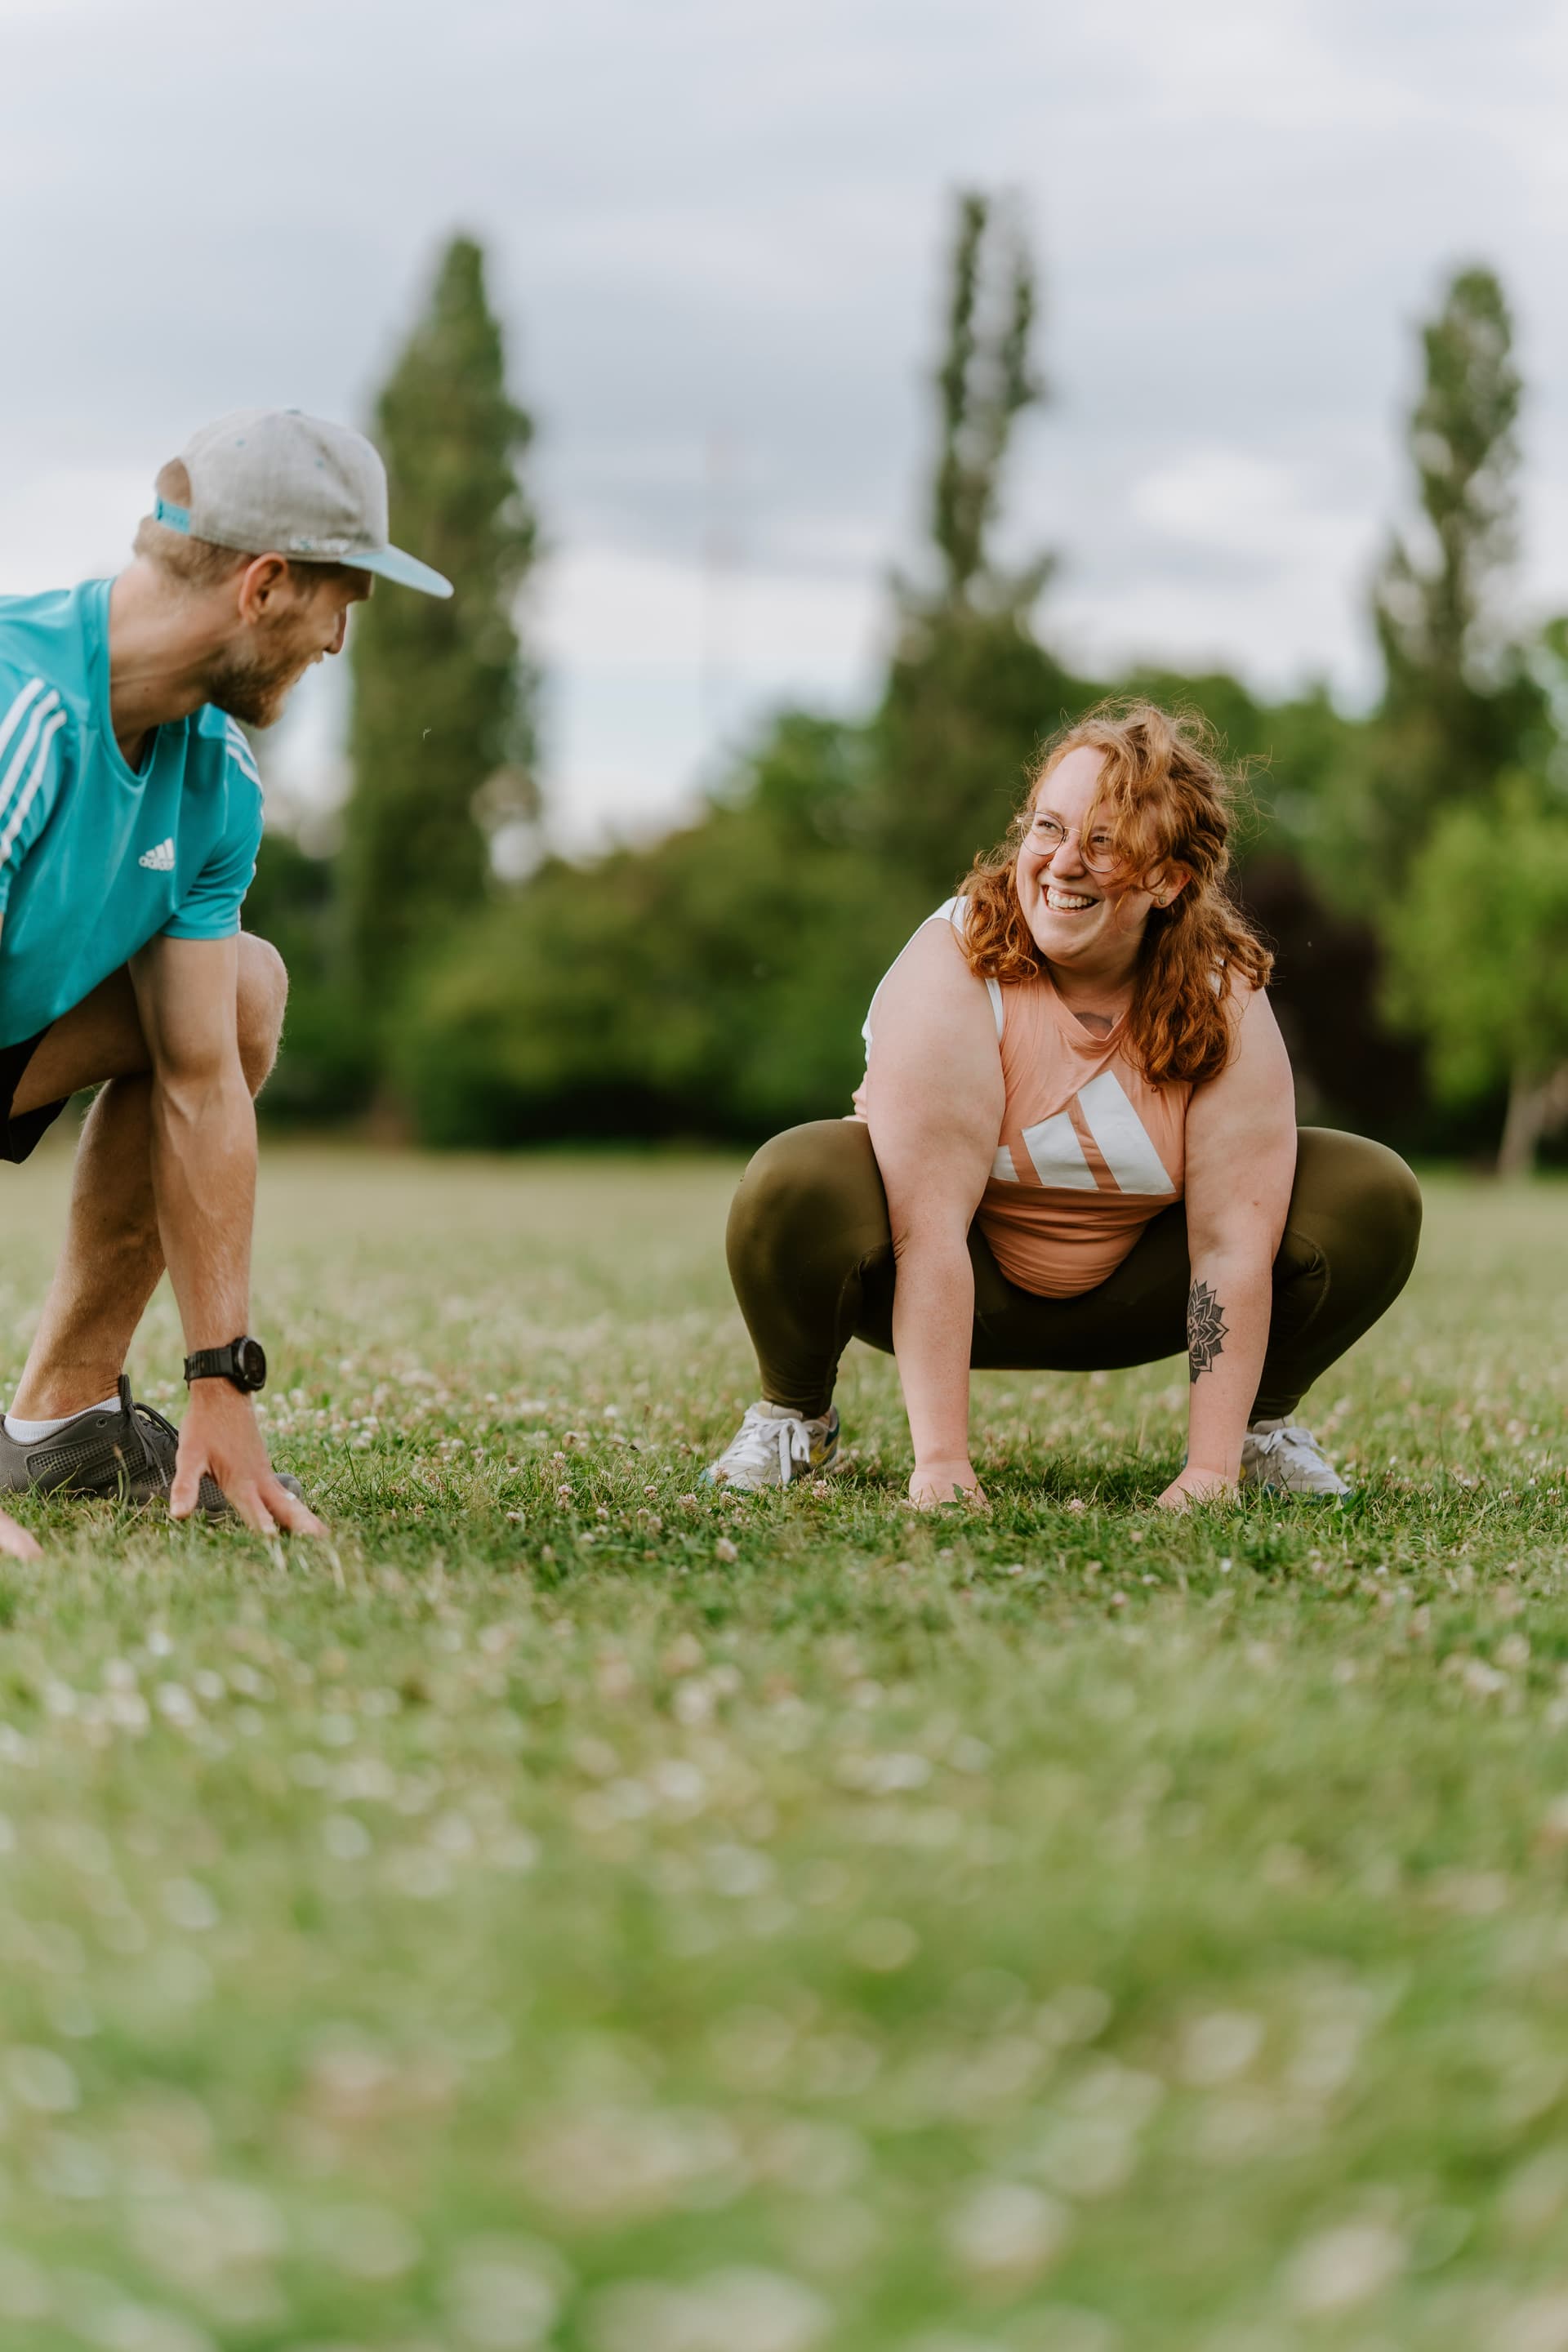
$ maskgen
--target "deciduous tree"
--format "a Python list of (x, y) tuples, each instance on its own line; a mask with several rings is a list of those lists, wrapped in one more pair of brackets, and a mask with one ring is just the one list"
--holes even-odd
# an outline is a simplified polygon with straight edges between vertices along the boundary
[(1515, 773), (1485, 800), (1447, 810), (1415, 862), (1406, 889), (1388, 914), (1389, 1008), (1406, 1027), (1425, 1037), (1434, 1087), (1444, 1100), (1461, 1105), (1507, 1087), (1509, 1108), (1499, 1160), (1500, 1174), (1527, 1171), (1542, 1138), (1568, 1121), (1568, 808), (1537, 780)]

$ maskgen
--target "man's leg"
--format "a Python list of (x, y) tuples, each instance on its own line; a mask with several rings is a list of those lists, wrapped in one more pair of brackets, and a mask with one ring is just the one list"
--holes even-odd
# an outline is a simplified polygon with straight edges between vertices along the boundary
[[(132, 1338), (163, 1267), (151, 1176), (151, 1083), (147, 1052), (129, 978), (121, 970), (48, 1030), (16, 1089), (14, 1108), (19, 1114), (107, 1079), (87, 1118), (78, 1150), (65, 1244), (12, 1409), (23, 1420), (58, 1419), (85, 1411), (113, 1393)], [(276, 1056), (287, 993), (287, 977), (281, 960), (268, 943), (247, 935), (240, 941), (237, 1013), (240, 1056), (253, 1096), (260, 1090)]]

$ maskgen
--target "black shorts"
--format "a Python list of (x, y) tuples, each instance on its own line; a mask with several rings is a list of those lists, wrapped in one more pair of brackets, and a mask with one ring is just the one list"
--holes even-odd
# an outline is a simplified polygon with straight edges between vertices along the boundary
[(47, 1030), (14, 1045), (0, 1046), (0, 1161), (21, 1162), (28, 1157), (47, 1129), (65, 1108), (68, 1097), (17, 1116), (11, 1109), (13, 1095)]

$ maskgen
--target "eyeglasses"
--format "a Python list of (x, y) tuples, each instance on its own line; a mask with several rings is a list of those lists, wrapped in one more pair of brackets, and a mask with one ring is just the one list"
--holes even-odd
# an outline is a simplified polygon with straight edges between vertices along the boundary
[[(1113, 839), (1108, 829), (1097, 825), (1087, 839), (1078, 838), (1080, 860), (1088, 871), (1102, 874), (1114, 870), (1120, 861)], [(1040, 814), (1033, 819), (1027, 837), (1033, 846), (1048, 859), (1054, 856), (1076, 829), (1064, 826), (1058, 818)]]

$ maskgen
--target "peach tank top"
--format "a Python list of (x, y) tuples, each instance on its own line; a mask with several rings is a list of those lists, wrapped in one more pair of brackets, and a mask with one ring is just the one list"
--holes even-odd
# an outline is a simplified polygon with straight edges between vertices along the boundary
[[(1101, 1283), (1131, 1252), (1145, 1224), (1184, 1195), (1184, 1123), (1192, 1089), (1186, 1083), (1151, 1085), (1124, 1054), (1125, 1019), (1106, 1035), (1094, 1035), (1068, 1011), (1047, 977), (1016, 984), (985, 982), (994, 1013), (1005, 1086), (1005, 1107), (993, 1168), (978, 1209), (978, 1223), (1003, 1274), (1019, 1287), (1045, 1297), (1074, 1297)], [(962, 928), (967, 902), (955, 898), (931, 916)]]

